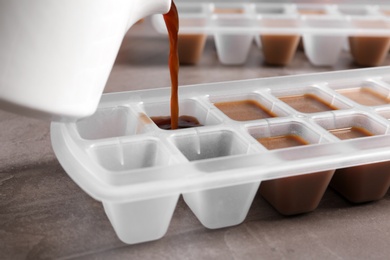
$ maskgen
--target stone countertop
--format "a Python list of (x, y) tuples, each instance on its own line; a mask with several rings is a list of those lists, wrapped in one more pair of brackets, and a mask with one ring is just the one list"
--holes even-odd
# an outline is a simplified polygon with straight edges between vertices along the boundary
[[(330, 189), (327, 190), (318, 208), (312, 213), (291, 217), (283, 217), (272, 208), (260, 196), (256, 197), (244, 222), (234, 227), (212, 230), (204, 228), (183, 201), (179, 201), (167, 233), (161, 240), (135, 245), (126, 245), (117, 238), (104, 212), (102, 205), (83, 192), (68, 176), (60, 166), (51, 148), (49, 127), (51, 123), (0, 111), (0, 259), (7, 259), (386, 259), (390, 254), (390, 192), (378, 202), (355, 205), (348, 202)], [(125, 38), (104, 92), (113, 92), (171, 86), (167, 64), (168, 40), (163, 36), (155, 34), (150, 27), (149, 20), (133, 26)], [(200, 64), (193, 66), (181, 66), (179, 84), (184, 85), (286, 75), (359, 68), (354, 65), (348, 52), (343, 52), (337, 64), (332, 67), (316, 67), (311, 65), (301, 50), (297, 52), (292, 63), (284, 67), (264, 66), (261, 52), (254, 44), (247, 62), (240, 66), (226, 66), (219, 64), (211, 37), (207, 42)], [(390, 65), (389, 56), (383, 65)]]

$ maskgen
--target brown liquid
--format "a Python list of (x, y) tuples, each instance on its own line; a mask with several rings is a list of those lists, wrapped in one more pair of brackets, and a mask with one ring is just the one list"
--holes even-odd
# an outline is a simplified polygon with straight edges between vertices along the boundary
[[(385, 194), (389, 188), (390, 184), (390, 162), (385, 162), (383, 163), (377, 163), (366, 165), (351, 167), (337, 170), (330, 184), (332, 188), (339, 192), (343, 196), (350, 201), (356, 203), (366, 202), (381, 199)], [(342, 140), (370, 136), (374, 135), (364, 128), (356, 127), (347, 127), (349, 128), (335, 129), (329, 131)]]
[(259, 191), (263, 198), (267, 200), (278, 212), (284, 215), (290, 215), (306, 213), (316, 209), (333, 175), (334, 170), (328, 170), (330, 171), (325, 171), (277, 179), (265, 181), (261, 182)]
[(244, 10), (240, 8), (227, 8), (217, 7), (219, 8), (215, 8), (213, 12), (217, 14), (239, 14), (244, 13)]
[(223, 102), (214, 103), (214, 105), (230, 118), (234, 120), (240, 121), (244, 121), (260, 119), (272, 117), (277, 117), (274, 113), (268, 110), (256, 101), (252, 100), (241, 100), (243, 101)]
[(295, 54), (299, 42), (300, 36), (298, 35), (261, 35), (260, 37), (261, 41), (264, 58), (266, 63), (273, 65), (285, 65), (289, 64)]
[(163, 15), (164, 19), (168, 32), (170, 44), (169, 62), (169, 66), (171, 81), (171, 98), (170, 102), (171, 108), (171, 115), (166, 117), (153, 117), (151, 118), (160, 128), (165, 129), (171, 129), (186, 128), (190, 127), (201, 126), (196, 118), (189, 116), (184, 115), (179, 117), (179, 110), (178, 87), (179, 56), (178, 47), (178, 39), (179, 21), (177, 9), (173, 1), (172, 0), (171, 7), (169, 12)]
[(359, 203), (377, 200), (383, 198), (390, 186), (390, 162), (380, 162), (382, 163), (377, 163), (366, 165), (351, 167), (337, 170), (331, 181), (330, 186), (340, 193), (343, 196), (350, 201), (355, 203)]
[[(261, 182), (259, 191), (262, 196), (266, 200), (280, 213), (284, 215), (291, 215), (304, 213), (312, 211), (316, 209), (333, 175), (334, 170), (325, 171), (288, 177)], [(295, 135), (285, 135), (283, 136), (278, 136), (259, 138), (256, 140), (270, 150), (309, 144), (302, 137)]]
[(204, 34), (179, 34), (178, 39), (178, 49), (180, 64), (197, 64), (203, 52), (206, 40), (206, 35)]
[[(312, 211), (316, 209), (333, 175), (334, 170), (312, 173), (266, 181), (261, 182), (260, 188), (259, 190), (264, 199), (268, 201), (278, 212), (284, 215), (291, 215), (304, 213)], [(256, 140), (270, 150), (309, 144), (302, 137), (295, 135), (285, 135), (283, 136), (278, 136), (259, 138)]]
[(390, 46), (390, 37), (369, 37), (357, 36), (355, 37), (349, 37), (350, 50), (356, 64), (363, 66), (377, 66), (382, 64), (389, 50)]
[(333, 129), (329, 130), (330, 134), (331, 133), (340, 139), (343, 140), (358, 138), (370, 136), (374, 135), (373, 134), (367, 130), (363, 128), (359, 127), (353, 127), (355, 126), (351, 127), (347, 127), (345, 128)]
[(343, 89), (337, 90), (337, 92), (358, 103), (364, 105), (369, 106), (373, 106), (382, 105), (390, 103), (390, 99), (368, 88), (354, 88), (350, 89)]
[(289, 134), (291, 135), (278, 136), (259, 138), (255, 139), (268, 149), (271, 150), (298, 146), (303, 145), (307, 145), (308, 143), (301, 137), (297, 135), (295, 135)]
[[(198, 121), (196, 118), (189, 116), (181, 116), (179, 117), (178, 118), (178, 124), (176, 128), (174, 129), (181, 129), (195, 127), (202, 126)], [(167, 116), (163, 117), (151, 117), (152, 121), (160, 128), (166, 130), (173, 130), (171, 123), (171, 117)]]
[(179, 22), (177, 10), (175, 5), (172, 0), (171, 7), (169, 12), (163, 15), (164, 19), (168, 32), (170, 42), (169, 65), (171, 81), (171, 129), (178, 129), (179, 106), (178, 95), (178, 73), (179, 69), (178, 46), (178, 36)]
[(278, 98), (293, 108), (298, 111), (305, 113), (311, 113), (322, 112), (332, 110), (337, 110), (338, 108), (331, 105), (326, 102), (315, 95), (313, 94), (306, 94), (302, 95), (290, 96), (282, 97)]
[(304, 15), (321, 15), (326, 14), (325, 10), (319, 9), (300, 9), (298, 10), (299, 14)]
[[(261, 195), (281, 214), (286, 215), (300, 214), (312, 211), (316, 209), (333, 175), (334, 170), (327, 171), (319, 172), (314, 173), (276, 179), (262, 182), (259, 190)], [(309, 144), (302, 137), (295, 135), (285, 135), (283, 136), (279, 136), (256, 139), (267, 148), (272, 150)]]

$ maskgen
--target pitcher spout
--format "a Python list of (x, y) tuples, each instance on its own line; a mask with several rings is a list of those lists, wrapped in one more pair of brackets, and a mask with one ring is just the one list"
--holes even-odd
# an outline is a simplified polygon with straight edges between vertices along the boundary
[(128, 29), (135, 23), (139, 20), (148, 16), (155, 14), (163, 14), (167, 13), (170, 9), (172, 1), (173, 0), (129, 0), (132, 2), (132, 6), (130, 9), (131, 12), (129, 16), (130, 17), (128, 23), (127, 29)]

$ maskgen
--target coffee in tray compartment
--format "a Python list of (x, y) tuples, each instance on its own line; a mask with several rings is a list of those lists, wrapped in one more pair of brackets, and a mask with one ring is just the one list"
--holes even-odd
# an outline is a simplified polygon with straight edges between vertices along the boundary
[(349, 42), (351, 54), (354, 59), (355, 63), (361, 66), (377, 66), (381, 65), (388, 54), (390, 46), (390, 37), (371, 37), (357, 36), (349, 37)]
[(390, 102), (390, 98), (383, 95), (369, 88), (363, 87), (359, 88), (354, 88), (342, 89), (336, 90), (337, 92), (350, 99), (362, 105), (369, 106), (375, 106), (389, 104)]
[(261, 35), (260, 37), (264, 59), (265, 63), (272, 65), (281, 65), (283, 66), (289, 64), (293, 58), (296, 52), (299, 43), (300, 37), (299, 35)]
[[(390, 162), (383, 162), (379, 163), (376, 163), (340, 169), (337, 169), (330, 183), (330, 186), (351, 202), (358, 203), (373, 201), (383, 198), (390, 186)], [(343, 140), (372, 136), (373, 134), (366, 129), (361, 127), (350, 126), (345, 128), (335, 129), (328, 130), (335, 136)]]
[[(328, 170), (330, 171), (325, 171), (282, 178), (264, 181), (260, 185), (259, 191), (263, 198), (267, 201), (280, 213), (284, 215), (292, 215), (306, 213), (316, 209), (333, 175), (334, 170)], [(286, 148), (310, 144), (305, 139), (298, 135), (294, 134), (289, 134), (287, 135), (257, 138), (257, 141), (270, 150)]]
[(278, 136), (268, 137), (257, 138), (256, 140), (268, 149), (270, 150), (298, 146), (303, 145), (307, 145), (308, 143), (301, 137), (297, 135), (293, 134), (289, 134), (289, 135)]
[[(176, 128), (177, 129), (181, 129), (202, 126), (196, 118), (191, 116), (179, 116), (178, 120), (178, 124)], [(151, 120), (160, 128), (166, 130), (173, 130), (172, 128), (171, 121), (171, 117), (169, 116), (165, 116), (161, 117), (151, 117)]]
[(331, 181), (330, 186), (351, 202), (356, 203), (360, 203), (374, 201), (381, 199), (384, 197), (390, 186), (390, 162), (383, 162), (377, 163), (339, 169), (336, 171)]
[(179, 32), (178, 39), (178, 46), (179, 60), (181, 65), (194, 65), (198, 63), (202, 55), (206, 40), (206, 35), (204, 34), (180, 34)]
[(328, 111), (333, 110), (337, 110), (338, 108), (333, 105), (330, 104), (319, 97), (317, 95), (309, 93), (305, 93), (307, 94), (289, 96), (279, 97), (280, 100), (286, 103), (297, 111), (305, 113), (312, 113)]
[(215, 106), (230, 118), (237, 121), (244, 121), (260, 119), (274, 117), (277, 115), (263, 106), (258, 102), (254, 100), (239, 100), (241, 101), (220, 102), (214, 103)]

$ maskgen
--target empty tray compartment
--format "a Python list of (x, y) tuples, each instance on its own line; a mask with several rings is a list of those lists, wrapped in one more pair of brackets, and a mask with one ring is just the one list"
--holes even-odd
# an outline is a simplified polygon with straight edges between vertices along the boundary
[[(254, 183), (236, 185), (206, 190), (202, 190), (194, 192), (184, 193), (183, 197), (186, 203), (204, 226), (212, 229), (225, 227), (240, 224), (245, 218), (258, 188), (260, 182), (252, 182)], [(189, 161), (193, 161), (245, 154), (255, 152), (247, 142), (236, 133), (229, 130), (219, 130), (221, 131), (204, 132), (189, 135), (179, 134), (172, 137), (173, 142)]]
[(377, 114), (388, 120), (390, 120), (390, 107), (378, 107), (380, 108), (376, 108), (375, 110)]
[(253, 17), (249, 14), (213, 14), (210, 19), (210, 26), (218, 29), (216, 33), (214, 33), (214, 40), (219, 61), (223, 64), (228, 65), (236, 65), (246, 63), (250, 48), (254, 38), (254, 34), (248, 31), (248, 28), (253, 27)]
[[(348, 24), (346, 19), (341, 17), (317, 16), (313, 17), (304, 17), (303, 20), (304, 27), (310, 29), (310, 32), (304, 33), (302, 37), (305, 53), (311, 63), (317, 66), (330, 66), (335, 64), (338, 60), (347, 38), (346, 34), (332, 34), (331, 32), (333, 28), (346, 28)], [(327, 30), (327, 34), (323, 32)]]
[(138, 140), (123, 140), (119, 139), (114, 142), (98, 143), (92, 146), (88, 151), (92, 159), (99, 165), (112, 173), (112, 179), (110, 183), (115, 183), (115, 173), (157, 166), (169, 165), (172, 161), (172, 155), (163, 145), (160, 140), (152, 138), (142, 138)]
[(92, 116), (85, 118), (76, 121), (76, 128), (81, 138), (89, 140), (93, 140), (131, 135), (141, 133), (144, 125), (152, 122), (142, 120), (141, 116), (133, 112), (127, 107), (113, 107), (111, 108), (101, 108), (96, 111)]
[(362, 6), (354, 5), (355, 6), (347, 5), (340, 5), (337, 10), (343, 15), (356, 16), (365, 16), (371, 14), (369, 13), (370, 9), (366, 6)]
[(262, 4), (255, 4), (254, 9), (255, 14), (266, 15), (280, 15), (285, 14), (290, 11), (293, 11), (290, 9), (292, 9), (290, 5), (285, 5), (273, 4), (275, 5), (270, 4), (266, 5)]
[[(136, 181), (143, 181), (143, 173), (133, 177), (132, 170), (139, 170), (172, 164), (175, 160), (172, 159), (172, 155), (163, 145), (160, 140), (152, 138), (145, 138), (134, 140), (120, 140), (116, 143), (105, 143), (97, 144), (91, 147), (89, 153), (94, 161), (107, 171), (106, 182), (115, 185), (125, 185), (129, 182)], [(132, 244), (154, 240), (161, 238), (165, 234), (167, 230), (178, 199), (181, 194), (177, 193), (169, 196), (147, 199), (133, 202), (113, 203), (114, 202), (103, 201), (104, 209), (118, 237), (125, 243)], [(162, 172), (161, 176), (153, 178), (164, 178)]]
[[(367, 202), (382, 199), (389, 188), (390, 184), (390, 162), (381, 162), (377, 163), (337, 169), (331, 181), (330, 186), (348, 200), (355, 203)], [(339, 115), (335, 117), (316, 119), (316, 122), (326, 129), (335, 136), (341, 140), (346, 140), (358, 138), (366, 138), (372, 136), (385, 134), (387, 130), (387, 126), (365, 114), (353, 113), (354, 114)]]
[[(312, 211), (316, 209), (333, 175), (334, 170), (325, 171), (263, 181), (261, 183), (259, 191), (263, 198), (269, 202), (278, 212), (284, 215), (291, 215), (305, 213)], [(290, 148), (292, 147), (319, 143), (325, 141), (320, 134), (307, 126), (299, 122), (287, 122), (274, 124), (250, 127), (248, 131), (258, 142), (270, 150)], [(297, 151), (290, 151), (293, 153), (299, 152)]]
[(159, 239), (164, 236), (168, 228), (180, 194), (174, 194), (174, 195), (130, 202), (119, 203), (105, 202), (103, 200), (103, 206), (107, 216), (120, 240), (128, 244), (135, 244)]

